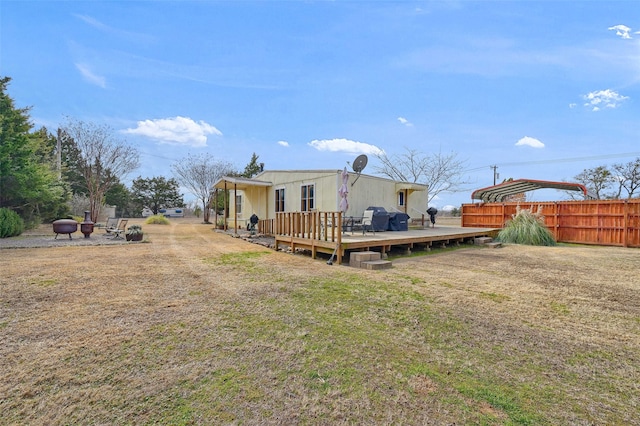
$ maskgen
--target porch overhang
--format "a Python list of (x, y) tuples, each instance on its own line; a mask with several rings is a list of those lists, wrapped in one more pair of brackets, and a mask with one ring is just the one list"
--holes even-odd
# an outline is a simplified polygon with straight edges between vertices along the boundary
[(230, 189), (231, 186), (236, 190), (246, 190), (252, 187), (268, 187), (273, 186), (273, 182), (262, 181), (254, 179), (241, 177), (224, 176), (216, 182), (211, 189)]
[(403, 191), (413, 192), (416, 191), (426, 191), (428, 190), (428, 186), (423, 184), (406, 182), (396, 182), (395, 184), (395, 188), (396, 192)]

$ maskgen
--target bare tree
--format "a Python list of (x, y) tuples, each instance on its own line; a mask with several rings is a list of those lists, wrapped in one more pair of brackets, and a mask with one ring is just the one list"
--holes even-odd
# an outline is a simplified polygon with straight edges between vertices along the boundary
[(597, 199), (615, 198), (615, 194), (608, 194), (604, 192), (610, 189), (615, 180), (610, 170), (605, 166), (600, 166), (590, 169), (585, 169), (578, 175), (574, 179), (585, 186)]
[(632, 199), (635, 193), (640, 189), (640, 157), (628, 163), (624, 164), (613, 164), (613, 171), (615, 175), (614, 179), (618, 182), (618, 198), (621, 198), (622, 193), (622, 189), (626, 190), (628, 199)]
[(213, 195), (212, 188), (215, 183), (224, 176), (234, 173), (232, 165), (226, 161), (216, 160), (211, 154), (204, 154), (197, 156), (190, 155), (180, 160), (172, 165), (172, 169), (181, 185), (185, 188), (202, 202), (203, 216), (204, 223), (210, 223), (210, 206)]
[(405, 153), (389, 156), (383, 152), (376, 156), (382, 164), (374, 169), (379, 173), (392, 179), (407, 182), (426, 184), (428, 188), (428, 201), (430, 202), (439, 194), (443, 192), (460, 192), (469, 182), (464, 179), (463, 174), (465, 162), (458, 159), (456, 153), (443, 154), (441, 151), (434, 154), (425, 154), (413, 149), (405, 148)]
[(89, 199), (89, 205), (91, 220), (96, 222), (104, 199), (105, 193), (124, 176), (136, 169), (139, 165), (139, 154), (136, 148), (128, 145), (122, 140), (114, 136), (114, 130), (107, 126), (94, 124), (68, 118), (67, 124), (62, 128), (64, 138), (68, 138), (76, 145), (78, 152), (77, 164), (70, 165), (77, 167), (86, 186)]

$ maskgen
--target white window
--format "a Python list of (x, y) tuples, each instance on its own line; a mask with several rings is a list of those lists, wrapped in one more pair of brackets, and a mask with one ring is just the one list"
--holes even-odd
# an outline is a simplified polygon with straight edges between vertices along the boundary
[(237, 216), (240, 217), (242, 214), (242, 195), (236, 195), (235, 204), (235, 211)]
[(405, 206), (405, 194), (403, 191), (399, 191), (401, 192), (398, 192), (398, 206)]
[(285, 210), (285, 188), (275, 189), (275, 211), (278, 212), (284, 212)]
[(301, 211), (312, 211), (315, 207), (315, 202), (314, 198), (315, 198), (314, 184), (310, 184), (301, 186)]

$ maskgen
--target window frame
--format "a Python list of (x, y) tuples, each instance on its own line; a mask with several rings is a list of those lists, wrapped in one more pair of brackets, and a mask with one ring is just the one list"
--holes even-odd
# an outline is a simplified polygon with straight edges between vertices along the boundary
[(236, 194), (235, 197), (235, 212), (237, 217), (242, 217), (243, 205), (243, 198), (242, 194)]
[(277, 188), (274, 190), (275, 204), (275, 211), (276, 213), (285, 211), (285, 207), (286, 193), (285, 187), (280, 187), (282, 188)]
[(315, 183), (311, 183), (307, 184), (302, 184), (300, 187), (300, 211), (306, 212), (311, 211), (315, 209)]
[(405, 192), (403, 191), (398, 191), (398, 196), (397, 200), (398, 206), (400, 206), (404, 207), (406, 204), (406, 199)]

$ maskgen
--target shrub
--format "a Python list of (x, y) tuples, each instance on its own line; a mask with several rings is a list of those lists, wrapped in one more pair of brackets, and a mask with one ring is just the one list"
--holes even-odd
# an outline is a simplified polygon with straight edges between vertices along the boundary
[(0, 208), (0, 238), (4, 238), (16, 236), (20, 235), (24, 230), (25, 225), (23, 219), (14, 211), (7, 208)]
[(131, 235), (138, 235), (143, 233), (142, 228), (140, 225), (130, 225), (132, 226), (128, 227), (126, 234)]
[(162, 215), (155, 215), (148, 217), (145, 221), (146, 224), (158, 224), (165, 225), (169, 224), (169, 220), (165, 217)]
[(499, 233), (497, 237), (497, 241), (508, 243), (544, 246), (555, 246), (556, 242), (552, 234), (544, 225), (544, 218), (539, 211), (533, 212), (527, 209), (520, 209), (518, 206), (516, 214), (512, 218)]

